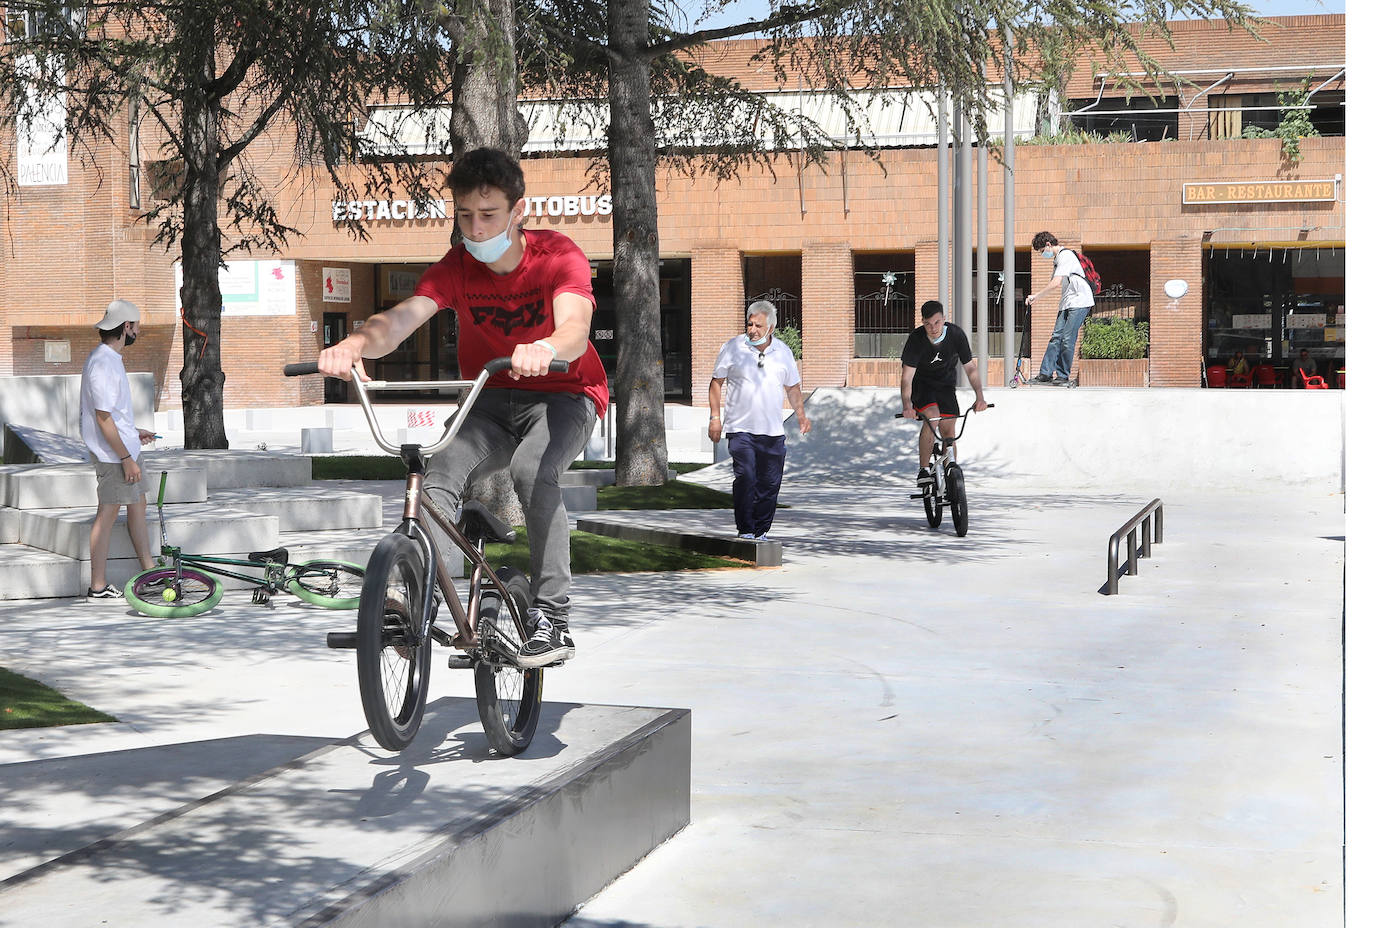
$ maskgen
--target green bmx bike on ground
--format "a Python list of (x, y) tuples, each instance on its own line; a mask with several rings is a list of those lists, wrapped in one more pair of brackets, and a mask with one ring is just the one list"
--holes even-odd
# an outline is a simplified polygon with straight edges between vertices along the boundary
[[(217, 557), (187, 553), (182, 548), (168, 544), (163, 508), (168, 474), (164, 471), (161, 475), (157, 504), (161, 546), (158, 566), (135, 575), (124, 587), (124, 596), (133, 608), (148, 616), (167, 618), (191, 617), (207, 612), (219, 603), (225, 591), (220, 575), (253, 584), (253, 602), (268, 606), (274, 593), (288, 591), (307, 603), (331, 609), (357, 609), (361, 593), (364, 570), (361, 566), (343, 561), (324, 559), (311, 560), (298, 564), (290, 563), (286, 547), (249, 553), (246, 558)], [(261, 573), (246, 574), (230, 568), (252, 569)]]

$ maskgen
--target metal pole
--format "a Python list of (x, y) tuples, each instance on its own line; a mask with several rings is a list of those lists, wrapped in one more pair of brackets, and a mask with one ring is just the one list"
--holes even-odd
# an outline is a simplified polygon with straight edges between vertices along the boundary
[(949, 124), (945, 90), (942, 84), (938, 89), (937, 110), (937, 234), (938, 270), (936, 299), (948, 308), (952, 308), (949, 289), (950, 279), (950, 183), (947, 142), (949, 133)]
[(955, 288), (956, 322), (967, 327), (972, 317), (972, 282), (971, 278), (972, 242), (972, 199), (970, 186), (973, 179), (973, 168), (970, 123), (967, 112), (961, 108), (959, 112), (959, 154), (955, 177), (954, 267), (956, 271)]
[[(978, 146), (977, 177), (978, 198), (977, 203), (978, 246), (976, 283), (977, 291), (977, 321), (974, 351), (977, 358), (980, 383), (987, 384), (988, 349), (988, 255), (988, 155), (986, 143), (981, 141)], [(980, 70), (986, 78), (985, 67)]]
[(1012, 34), (1009, 27), (1003, 30), (1004, 52), (1004, 133), (1003, 264), (1004, 281), (1003, 290), (1003, 337), (1004, 381), (1009, 383), (1015, 366), (1019, 343), (1015, 327), (1015, 184), (1014, 167), (1015, 139), (1013, 113), (1014, 91), (1012, 80)]

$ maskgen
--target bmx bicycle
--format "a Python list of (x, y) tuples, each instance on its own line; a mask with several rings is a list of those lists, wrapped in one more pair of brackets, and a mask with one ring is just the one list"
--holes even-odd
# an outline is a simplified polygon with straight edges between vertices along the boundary
[[(968, 514), (964, 475), (962, 469), (954, 458), (954, 445), (962, 434), (972, 409), (967, 410), (956, 419), (960, 422), (956, 435), (946, 440), (937, 426), (921, 409), (913, 409), (923, 423), (922, 428), (929, 428), (934, 436), (932, 464), (932, 484), (922, 487), (922, 492), (909, 494), (911, 499), (922, 499), (929, 526), (936, 529), (942, 522), (944, 508), (948, 506), (957, 536), (965, 537), (968, 527)], [(986, 408), (991, 409), (996, 405), (989, 403)], [(895, 418), (905, 418), (900, 412)]]
[[(491, 360), (473, 381), (364, 381), (355, 367), (351, 379), (373, 437), (383, 450), (401, 457), (407, 468), (402, 520), (395, 530), (378, 543), (366, 567), (354, 632), (329, 632), (326, 642), (330, 648), (355, 649), (360, 696), (369, 729), (381, 747), (398, 752), (411, 743), (422, 723), (430, 678), (432, 643), (451, 649), (448, 667), (473, 670), (479, 718), (493, 751), (508, 756), (522, 753), (534, 738), (542, 703), (543, 668), (521, 668), (517, 662), (518, 652), (528, 636), (527, 619), (532, 597), (529, 579), (511, 568), (491, 566), (483, 553), (487, 542), (512, 542), (515, 531), (476, 501), (465, 502), (456, 522), (442, 513), (424, 490), (425, 460), (452, 443), (491, 374), (510, 369), (510, 357)], [(467, 387), (467, 394), (439, 440), (429, 445), (391, 443), (382, 435), (369, 394), (389, 390), (448, 389)], [(469, 566), (469, 595), (465, 606), (436, 547), (434, 525), (452, 540)], [(286, 365), (286, 376), (318, 374), (316, 362)], [(455, 622), (452, 634), (437, 625), (441, 598)], [(567, 371), (567, 361), (554, 361), (551, 371)]]
[[(284, 590), (313, 605), (336, 609), (352, 609), (358, 606), (364, 571), (361, 566), (343, 561), (319, 559), (292, 564), (286, 547), (249, 553), (246, 558), (217, 557), (190, 553), (168, 543), (164, 514), (167, 472), (162, 471), (157, 502), (160, 537), (160, 564), (131, 578), (124, 587), (124, 597), (134, 609), (148, 616), (166, 618), (186, 618), (207, 612), (220, 602), (225, 589), (220, 575), (254, 584), (253, 603), (271, 605), (271, 596)], [(229, 568), (244, 568), (262, 571), (260, 575), (243, 574)]]

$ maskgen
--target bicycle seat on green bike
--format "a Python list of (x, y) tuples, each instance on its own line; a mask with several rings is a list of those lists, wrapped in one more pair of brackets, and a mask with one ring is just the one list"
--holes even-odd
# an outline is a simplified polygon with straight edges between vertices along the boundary
[(288, 550), (284, 547), (278, 547), (270, 550), (251, 552), (247, 555), (247, 559), (252, 562), (265, 563), (276, 563), (284, 565), (288, 563)]
[(516, 538), (514, 529), (491, 513), (483, 504), (475, 500), (469, 500), (463, 504), (462, 511), (457, 523), (460, 532), (471, 541), (510, 543)]

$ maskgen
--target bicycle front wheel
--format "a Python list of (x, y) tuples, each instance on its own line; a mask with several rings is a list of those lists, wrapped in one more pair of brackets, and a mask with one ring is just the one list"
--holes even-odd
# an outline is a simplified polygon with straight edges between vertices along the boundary
[(951, 463), (946, 472), (946, 479), (951, 517), (958, 537), (965, 537), (968, 527), (968, 518), (965, 483), (961, 468), (956, 463)]
[(525, 641), (521, 631), (530, 607), (531, 595), (529, 582), (524, 576), (509, 568), (499, 568), (496, 575), (509, 591), (518, 611), (514, 616), (502, 597), (494, 590), (486, 590), (480, 598), (478, 636), (483, 646), (481, 657), (474, 667), (476, 696), (479, 716), (491, 747), (500, 755), (511, 756), (523, 752), (533, 740), (542, 704), (543, 668), (520, 670), (509, 660)]
[(331, 560), (312, 560), (288, 570), (287, 590), (307, 603), (331, 609), (355, 609), (359, 605), (365, 568), (353, 563)]
[(357, 632), (357, 666), (360, 696), (369, 729), (381, 747), (399, 752), (412, 741), (422, 722), (430, 673), (430, 638), (423, 635), (423, 611), (431, 595), (424, 583), (423, 558), (416, 542), (407, 536), (393, 533), (377, 544), (366, 569), (359, 602)]
[(125, 585), (124, 596), (133, 608), (148, 616), (164, 618), (181, 618), (199, 615), (212, 609), (221, 600), (224, 590), (223, 583), (211, 575), (192, 568), (182, 567), (179, 578), (176, 567), (156, 567), (133, 576)]

